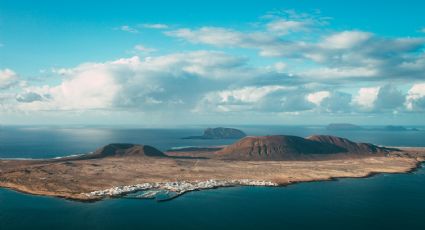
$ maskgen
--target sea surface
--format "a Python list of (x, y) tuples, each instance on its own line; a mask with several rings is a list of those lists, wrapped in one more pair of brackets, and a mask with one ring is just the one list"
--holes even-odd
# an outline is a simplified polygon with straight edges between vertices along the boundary
[[(0, 230), (19, 229), (199, 229), (425, 229), (425, 169), (422, 167), (413, 173), (403, 174), (381, 174), (373, 177), (360, 179), (343, 179), (335, 181), (302, 183), (279, 188), (253, 187), (234, 187), (192, 192), (167, 202), (157, 202), (153, 200), (112, 199), (91, 203), (84, 203), (49, 197), (29, 195), (5, 189), (0, 189)], [(152, 145), (162, 150), (178, 147), (191, 146), (206, 146), (230, 144), (233, 140), (189, 140), (180, 138), (187, 136), (200, 135), (204, 127), (161, 129), (94, 127), (0, 126), (0, 158), (49, 158), (89, 152), (108, 143), (135, 143)], [(321, 126), (235, 126), (250, 135), (282, 134), (304, 136), (315, 134), (330, 134), (344, 137), (357, 141), (368, 142), (381, 145), (425, 147), (425, 127), (417, 127), (420, 131), (383, 131), (371, 126), (371, 130), (347, 131), (330, 131)]]

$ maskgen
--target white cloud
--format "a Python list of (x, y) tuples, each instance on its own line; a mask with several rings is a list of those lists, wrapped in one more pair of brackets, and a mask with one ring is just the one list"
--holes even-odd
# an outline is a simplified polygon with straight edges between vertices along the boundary
[[(155, 48), (137, 44), (130, 52), (138, 56), (103, 62), (83, 63), (71, 68), (53, 68), (50, 74), (60, 77), (40, 82), (41, 77), (29, 76), (27, 84), (21, 84), (18, 75), (10, 69), (0, 70), (0, 111), (46, 112), (61, 111), (76, 113), (93, 110), (97, 113), (119, 112), (168, 114), (176, 112), (190, 113), (231, 112), (243, 111), (248, 117), (252, 115), (289, 114), (295, 115), (312, 114), (358, 115), (395, 114), (406, 112), (411, 115), (425, 111), (425, 84), (423, 80), (425, 69), (424, 37), (384, 37), (367, 31), (353, 30), (340, 31), (322, 27), (329, 21), (317, 15), (301, 14), (292, 11), (272, 12), (246, 29), (209, 26), (194, 28), (169, 29), (168, 25), (158, 23), (121, 26), (113, 29), (137, 34), (145, 28), (156, 29), (169, 36), (195, 44), (204, 44), (220, 48), (221, 52), (203, 50), (190, 52), (172, 53), (160, 56), (155, 55)], [(228, 55), (225, 48), (235, 48), (230, 52), (247, 54), (243, 49), (252, 49), (259, 55), (252, 61), (245, 57)], [(408, 82), (413, 85), (406, 91)], [(198, 47), (187, 46), (188, 50)]]
[(218, 98), (219, 96), (221, 102), (229, 102), (233, 101), (244, 102), (252, 103), (257, 102), (265, 96), (273, 92), (280, 90), (286, 89), (287, 88), (283, 86), (279, 86), (275, 85), (276, 86), (250, 87), (246, 87), (239, 89), (222, 91), (218, 92)]
[(406, 97), (406, 106), (408, 110), (413, 111), (421, 111), (425, 110), (425, 83), (419, 83), (413, 85), (408, 92), (407, 96)]
[(365, 67), (358, 67), (354, 68), (350, 67), (338, 68), (330, 68), (325, 67), (321, 68), (317, 68), (308, 70), (304, 72), (301, 72), (300, 75), (303, 76), (310, 78), (323, 79), (335, 78), (364, 77), (371, 77), (376, 76), (377, 72), (376, 73), (377, 70)]
[(131, 33), (138, 33), (139, 31), (135, 28), (132, 27), (128, 25), (124, 25), (119, 27), (116, 29), (120, 29), (119, 30)]
[(156, 23), (150, 24), (147, 23), (145, 24), (140, 25), (145, 28), (154, 29), (166, 29), (169, 27), (167, 26), (169, 25)]
[(335, 91), (320, 91), (311, 93), (306, 96), (307, 100), (312, 103), (316, 106), (316, 112), (335, 113), (339, 113), (350, 112), (352, 109), (350, 103), (352, 99), (351, 94)]
[(360, 88), (356, 97), (354, 97), (353, 102), (357, 105), (364, 109), (373, 109), (375, 102), (378, 97), (378, 95), (380, 87), (370, 87), (366, 88)]
[(241, 43), (244, 36), (243, 34), (232, 30), (218, 27), (203, 27), (198, 30), (193, 30), (185, 28), (184, 29), (180, 29), (173, 31), (168, 31), (164, 33), (167, 35), (185, 39), (191, 42), (196, 43), (203, 43), (212, 45), (223, 46), (232, 46), (237, 45)]
[(305, 100), (305, 94), (296, 87), (291, 86), (273, 85), (269, 85), (267, 86), (249, 86), (233, 89), (229, 89), (207, 93), (198, 103), (193, 111), (198, 112), (232, 112), (245, 111), (259, 113), (282, 112), (291, 112), (308, 110), (312, 108), (311, 104)]
[(280, 73), (284, 73), (287, 67), (287, 64), (284, 62), (277, 62), (274, 64), (274, 68), (276, 72)]
[(372, 37), (372, 34), (367, 32), (359, 31), (342, 31), (344, 32), (339, 32), (331, 35), (325, 38), (319, 45), (321, 47), (328, 49), (351, 49), (361, 44), (366, 41)]
[(243, 33), (235, 30), (219, 27), (202, 27), (197, 30), (194, 30), (186, 28), (170, 31), (165, 32), (166, 35), (184, 39), (190, 42), (195, 43), (202, 43), (222, 47), (230, 46), (231, 47), (237, 47), (252, 48), (261, 45), (272, 43), (276, 40), (276, 38), (266, 33), (262, 32)]
[(308, 25), (308, 22), (289, 20), (283, 19), (279, 19), (268, 23), (266, 26), (269, 31), (276, 33), (279, 35), (285, 35), (291, 32), (295, 32), (305, 30)]
[(388, 84), (387, 85), (376, 87), (361, 88), (358, 92), (358, 94), (353, 100), (354, 105), (358, 105), (360, 110), (364, 110), (372, 112), (396, 111), (402, 107), (405, 99), (405, 95), (399, 90), (393, 86)]
[(307, 100), (318, 106), (322, 103), (323, 100), (331, 95), (329, 91), (321, 91), (317, 92), (311, 93), (307, 95)]
[(0, 89), (6, 89), (12, 86), (17, 84), (19, 79), (18, 75), (12, 70), (7, 68), (6, 69), (0, 70)]
[(64, 79), (58, 86), (28, 87), (21, 93), (17, 95), (16, 100), (20, 102), (18, 108), (25, 110), (69, 110), (112, 109), (129, 108), (143, 110), (181, 108), (192, 108), (200, 96), (211, 90), (216, 90), (230, 83), (243, 79), (248, 80), (256, 76), (259, 72), (246, 66), (246, 59), (227, 55), (223, 53), (210, 51), (196, 51), (198, 52), (178, 53), (155, 57), (148, 57), (143, 60), (136, 56), (131, 58), (124, 58), (102, 63), (85, 63), (70, 69), (60, 69), (55, 71), (63, 75)]
[(240, 31), (233, 29), (221, 27), (202, 27), (198, 29), (186, 28), (165, 32), (167, 35), (183, 39), (196, 44), (206, 44), (218, 47), (237, 47), (258, 50), (259, 55), (265, 57), (287, 58), (306, 63), (313, 62), (317, 65), (311, 68), (298, 69), (295, 74), (316, 78), (354, 79), (368, 77), (362, 80), (391, 79), (403, 80), (407, 77), (413, 79), (422, 78), (425, 67), (424, 55), (422, 50), (425, 44), (425, 38), (390, 38), (380, 37), (372, 33), (357, 30), (334, 32), (330, 34), (325, 30), (314, 33), (304, 33), (298, 36), (283, 37), (279, 35), (294, 29), (301, 31), (311, 29), (305, 24), (314, 25), (321, 24), (304, 20), (275, 18), (263, 28), (250, 31)]
[(157, 49), (147, 47), (143, 45), (139, 44), (135, 46), (134, 45), (134, 49), (137, 51), (143, 52), (145, 53), (149, 53), (157, 51), (155, 50)]

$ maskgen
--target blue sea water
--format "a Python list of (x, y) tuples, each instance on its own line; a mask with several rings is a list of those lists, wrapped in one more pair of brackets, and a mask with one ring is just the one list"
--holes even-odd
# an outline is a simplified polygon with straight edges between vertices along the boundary
[[(84, 203), (49, 197), (28, 195), (5, 189), (0, 189), (0, 230), (17, 229), (188, 229), (411, 229), (425, 229), (425, 169), (421, 168), (416, 172), (408, 174), (384, 174), (362, 179), (342, 179), (337, 181), (302, 183), (285, 187), (274, 188), (256, 187), (235, 187), (201, 191), (189, 193), (168, 202), (157, 202), (153, 200), (111, 199), (93, 203)], [(195, 127), (188, 129), (141, 129), (90, 127), (39, 127), (0, 127), (0, 158), (38, 158), (55, 157), (91, 151), (107, 143), (118, 142), (149, 144), (164, 150), (174, 147), (189, 146), (203, 146), (229, 144), (233, 140), (185, 140), (180, 137), (199, 135), (204, 127)], [(396, 146), (425, 146), (425, 131), (406, 131), (402, 132), (380, 131), (329, 131), (320, 126), (245, 126), (239, 127), (250, 135), (285, 134), (304, 136), (315, 134), (331, 134), (346, 137), (356, 141), (370, 142), (376, 144)]]

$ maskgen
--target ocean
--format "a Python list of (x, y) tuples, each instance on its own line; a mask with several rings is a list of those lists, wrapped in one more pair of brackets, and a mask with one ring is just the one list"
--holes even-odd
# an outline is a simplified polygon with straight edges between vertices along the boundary
[[(235, 187), (191, 192), (167, 202), (157, 202), (153, 200), (112, 199), (91, 203), (84, 203), (49, 197), (29, 195), (5, 189), (0, 189), (0, 230), (19, 229), (189, 229), (411, 229), (425, 229), (425, 171), (423, 167), (412, 173), (404, 174), (381, 174), (370, 178), (354, 179), (342, 179), (334, 181), (301, 183), (284, 187), (273, 188), (259, 187)], [(129, 143), (148, 144), (164, 150), (176, 147), (191, 146), (207, 146), (229, 144), (234, 140), (188, 140), (181, 137), (200, 135), (204, 127), (160, 129), (89, 127), (0, 126), (0, 158), (49, 158), (89, 152), (108, 143)], [(420, 131), (384, 131), (377, 128), (373, 130), (345, 131), (330, 131), (321, 126), (235, 126), (250, 135), (282, 134), (304, 136), (315, 134), (330, 134), (348, 138), (357, 141), (368, 142), (381, 145), (425, 147), (425, 127), (419, 127)]]

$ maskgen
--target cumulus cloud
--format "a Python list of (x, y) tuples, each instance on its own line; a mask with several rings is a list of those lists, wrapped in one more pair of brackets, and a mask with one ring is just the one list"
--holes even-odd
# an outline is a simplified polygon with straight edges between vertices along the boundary
[(350, 104), (352, 100), (351, 94), (335, 91), (320, 91), (316, 92), (312, 92), (306, 96), (307, 100), (315, 105), (317, 110), (320, 112), (335, 113), (350, 112), (351, 108)]
[(402, 107), (404, 102), (406, 98), (406, 95), (392, 85), (384, 85), (384, 86), (360, 88), (357, 95), (353, 100), (354, 105), (359, 106), (359, 109), (362, 110), (374, 112), (384, 111), (386, 110), (393, 111), (398, 109)]
[[(163, 31), (166, 35), (191, 43), (211, 45), (225, 51), (227, 47), (257, 50), (260, 61), (254, 60), (254, 66), (247, 57), (234, 56), (221, 51), (204, 50), (153, 56), (155, 49), (141, 44), (135, 45), (133, 52), (146, 58), (136, 56), (103, 62), (83, 63), (71, 68), (56, 68), (52, 70), (52, 75), (60, 75), (61, 82), (32, 85), (22, 85), (0, 94), (0, 109), (15, 109), (25, 111), (81, 111), (94, 110), (135, 111), (145, 113), (158, 111), (163, 114), (181, 111), (188, 113), (230, 113), (242, 111), (246, 114), (302, 113), (359, 114), (408, 112), (425, 112), (425, 86), (423, 80), (425, 69), (425, 54), (423, 50), (425, 42), (424, 38), (386, 38), (367, 31), (355, 30), (333, 31), (327, 29), (319, 30), (326, 24), (325, 19), (289, 12), (282, 14), (272, 14), (266, 16), (250, 30), (240, 30), (233, 28), (209, 26), (202, 26), (198, 28), (185, 28)], [(8, 89), (18, 84), (18, 75), (10, 69), (0, 70), (0, 89)], [(117, 29), (132, 33), (136, 33), (143, 28), (158, 29), (169, 29), (166, 24), (142, 24), (134, 27), (125, 25)]]
[(247, 80), (256, 76), (260, 72), (246, 66), (246, 59), (232, 56), (220, 52), (206, 51), (196, 51), (198, 52), (179, 53), (155, 57), (149, 57), (142, 60), (138, 57), (125, 58), (103, 63), (84, 63), (74, 68), (56, 70), (65, 78), (59, 85), (27, 88), (24, 93), (18, 95), (16, 100), (21, 103), (20, 108), (30, 110), (76, 110), (99, 109), (112, 109), (127, 108), (143, 110), (149, 110), (161, 108), (191, 108), (202, 94), (211, 90), (216, 90), (226, 85), (237, 82), (242, 79)]
[(377, 96), (377, 100), (375, 102), (375, 109), (380, 111), (385, 110), (395, 110), (403, 106), (403, 104), (407, 96), (394, 86), (389, 84), (381, 87), (380, 86), (379, 92)]
[(424, 111), (425, 109), (425, 83), (419, 83), (413, 85), (408, 92), (406, 99), (406, 106), (408, 110), (413, 111)]
[(307, 95), (307, 100), (316, 105), (320, 105), (322, 101), (326, 98), (330, 96), (330, 92), (328, 91), (321, 91), (317, 92), (311, 93)]
[(353, 102), (359, 106), (361, 108), (370, 110), (373, 109), (373, 108), (379, 92), (380, 87), (370, 87), (366, 88), (360, 88), (357, 95), (354, 99)]
[(207, 93), (199, 102), (194, 111), (199, 112), (227, 112), (250, 111), (261, 113), (276, 112), (283, 112), (304, 111), (312, 108), (312, 104), (306, 100), (303, 91), (296, 87), (291, 86), (273, 85), (269, 85), (267, 86), (248, 86), (240, 88), (223, 90)]
[[(411, 111), (423, 108), (423, 87), (420, 83), (412, 87), (407, 96), (394, 86), (386, 84), (374, 87), (361, 87), (356, 95), (342, 92), (335, 88), (331, 90), (328, 84), (319, 84), (301, 80), (298, 76), (290, 76), (282, 73), (286, 67), (286, 63), (277, 63), (270, 68), (253, 67), (248, 65), (247, 59), (215, 51), (197, 51), (170, 54), (161, 56), (141, 58), (137, 56), (98, 63), (84, 63), (73, 68), (54, 69), (53, 72), (62, 76), (62, 82), (56, 85), (26, 86), (15, 96), (16, 108), (25, 111), (101, 110), (162, 111), (183, 111), (195, 113), (207, 113), (212, 112), (221, 113), (242, 111), (260, 113), (316, 112), (325, 113), (359, 113), (403, 111), (404, 105)], [(338, 89), (345, 89), (339, 85)]]
[(13, 70), (5, 68), (7, 69), (0, 70), (0, 89), (6, 89), (11, 87), (17, 84), (19, 79), (18, 75), (13, 71)]
[(350, 104), (352, 100), (352, 95), (347, 93), (342, 92), (334, 91), (329, 96), (324, 98), (321, 102), (320, 105), (320, 109), (326, 111), (324, 112), (337, 113), (348, 113), (352, 112), (352, 108), (351, 108)]

